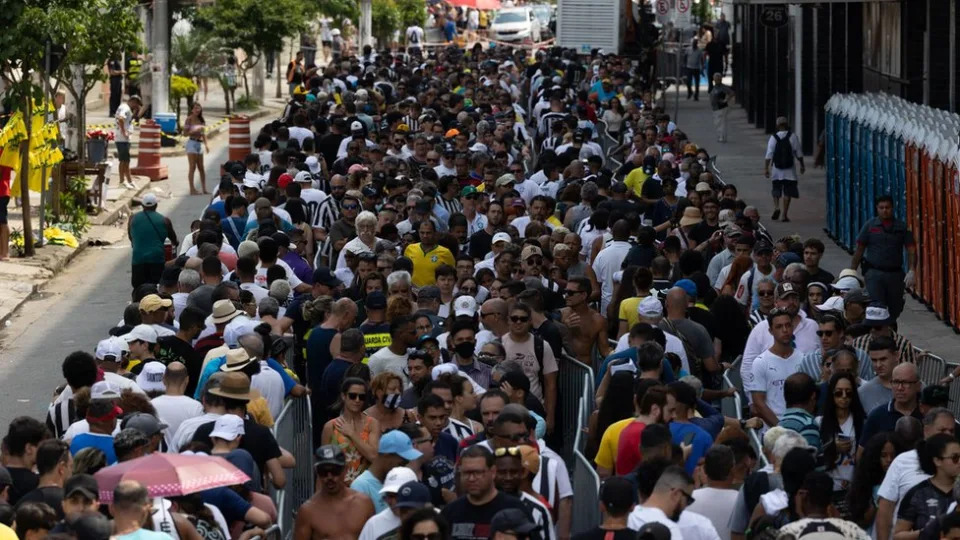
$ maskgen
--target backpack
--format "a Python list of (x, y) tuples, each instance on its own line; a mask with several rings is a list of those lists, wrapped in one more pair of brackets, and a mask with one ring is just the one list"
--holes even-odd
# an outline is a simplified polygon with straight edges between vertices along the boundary
[(673, 322), (665, 317), (663, 320), (671, 334), (675, 335), (681, 342), (687, 356), (688, 362), (691, 372), (691, 374), (703, 380), (706, 374), (703, 367), (703, 359), (699, 357), (691, 342), (686, 337), (676, 326)]
[(772, 161), (774, 166), (779, 169), (792, 169), (795, 158), (792, 145), (790, 140), (792, 133), (788, 130), (782, 139), (776, 134), (772, 135), (776, 141)]

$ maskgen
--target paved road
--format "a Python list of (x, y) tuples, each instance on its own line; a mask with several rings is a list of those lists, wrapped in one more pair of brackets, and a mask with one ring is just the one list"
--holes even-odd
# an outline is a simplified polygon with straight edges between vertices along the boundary
[[(0, 331), (0, 431), (4, 432), (10, 420), (24, 414), (40, 418), (44, 415), (54, 388), (62, 383), (61, 360), (69, 353), (79, 349), (93, 351), (98, 341), (107, 335), (107, 331), (121, 319), (124, 307), (130, 300), (130, 246), (124, 235), (124, 241), (108, 246), (88, 249), (75, 258), (64, 272), (49, 283), (40, 296), (24, 305), (19, 315), (13, 318), (10, 326)], [(173, 220), (178, 237), (188, 232), (190, 222), (198, 217), (208, 202), (206, 197), (190, 197), (186, 176), (186, 157), (165, 158), (171, 180), (154, 184), (154, 188), (161, 190), (158, 210)], [(219, 164), (226, 160), (227, 137), (221, 137), (211, 147), (211, 154), (205, 156), (208, 190), (215, 190), (219, 177)], [(265, 123), (264, 119), (253, 123), (254, 133)]]

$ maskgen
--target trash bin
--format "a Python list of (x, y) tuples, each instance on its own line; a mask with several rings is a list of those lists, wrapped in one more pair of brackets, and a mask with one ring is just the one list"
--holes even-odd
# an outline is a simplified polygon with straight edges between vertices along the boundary
[(158, 112), (154, 114), (154, 121), (160, 126), (162, 133), (172, 134), (176, 134), (177, 128), (177, 121), (175, 113)]
[(86, 141), (86, 160), (90, 163), (99, 163), (106, 160), (107, 152), (107, 139), (90, 139)]

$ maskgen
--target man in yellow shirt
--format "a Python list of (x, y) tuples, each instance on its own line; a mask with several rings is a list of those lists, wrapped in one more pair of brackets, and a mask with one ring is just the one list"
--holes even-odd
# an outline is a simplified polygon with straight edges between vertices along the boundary
[(450, 250), (436, 243), (436, 226), (432, 220), (427, 219), (418, 224), (418, 230), (420, 239), (419, 243), (408, 245), (403, 254), (413, 262), (412, 282), (415, 287), (422, 287), (435, 284), (435, 269), (442, 264), (446, 264), (450, 266), (455, 266), (455, 259)]
[[(655, 173), (657, 164), (655, 156), (644, 156), (637, 167), (627, 174), (624, 181), (626, 185), (635, 195), (639, 199), (642, 195), (642, 191), (643, 183)], [(634, 164), (637, 164), (637, 160), (641, 158), (639, 154), (634, 156)]]

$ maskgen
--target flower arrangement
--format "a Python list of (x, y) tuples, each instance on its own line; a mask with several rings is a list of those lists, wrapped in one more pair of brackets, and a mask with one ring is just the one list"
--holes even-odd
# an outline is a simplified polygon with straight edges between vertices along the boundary
[(86, 138), (89, 140), (101, 140), (110, 141), (114, 140), (114, 132), (100, 129), (97, 129), (86, 132)]

